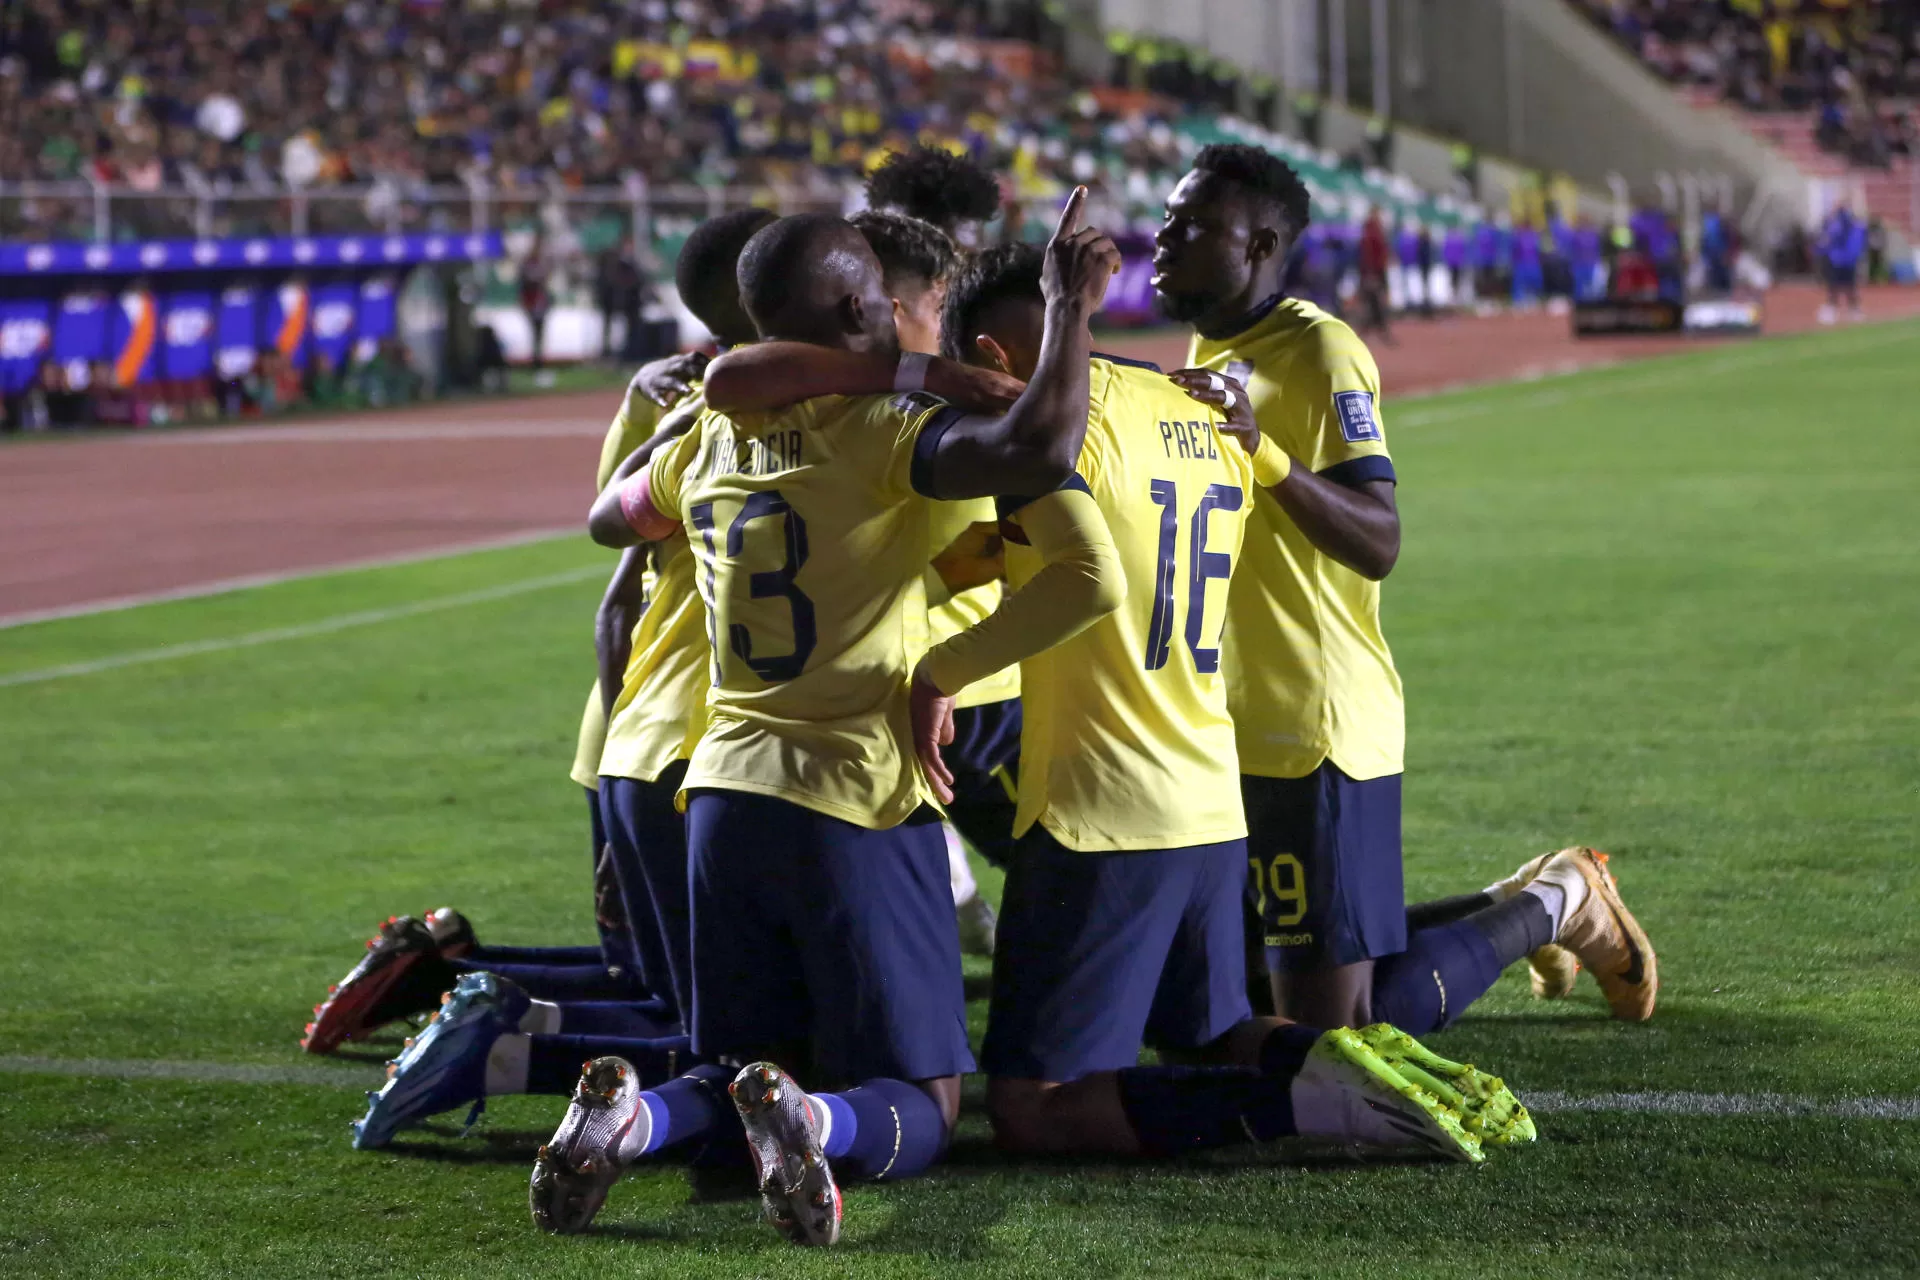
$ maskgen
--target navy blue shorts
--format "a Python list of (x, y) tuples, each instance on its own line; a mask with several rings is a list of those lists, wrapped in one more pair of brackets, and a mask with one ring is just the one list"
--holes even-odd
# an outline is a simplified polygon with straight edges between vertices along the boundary
[(776, 798), (704, 787), (689, 792), (687, 823), (691, 880), (694, 1050), (704, 1056), (742, 1059), (809, 1046), (823, 1087), (878, 1077), (915, 1081), (967, 1073), (975, 1067), (967, 1038), (958, 935), (939, 813), (926, 805), (896, 828), (870, 830)]
[(984, 858), (998, 867), (1006, 867), (1014, 844), (1012, 831), (1016, 810), (1015, 792), (1023, 718), (1021, 701), (1016, 698), (954, 710), (955, 740), (941, 750), (943, 757), (955, 776), (954, 801), (947, 806), (950, 822)]
[(1114, 852), (1073, 852), (1036, 824), (1019, 842), (1007, 876), (1000, 914), (989, 1023), (981, 1058), (990, 1076), (1064, 1083), (1095, 1072), (1136, 1066), (1143, 1041), (1157, 1048), (1192, 1049), (1208, 1044), (1251, 1016), (1246, 987), (1244, 901), (1247, 850), (1240, 840), (1169, 850)]
[(1253, 897), (1261, 924), (1269, 969), (1286, 972), (1313, 971), (1403, 952), (1407, 939), (1401, 846), (1401, 775), (1356, 782), (1328, 760), (1308, 776), (1288, 779), (1241, 775), (1241, 785), (1249, 831), (1247, 892)]
[(685, 761), (676, 761), (653, 783), (614, 776), (601, 776), (599, 790), (609, 856), (647, 990), (671, 1005), (673, 1015), (684, 1022), (691, 1001), (692, 977), (686, 824), (674, 801), (687, 767)]

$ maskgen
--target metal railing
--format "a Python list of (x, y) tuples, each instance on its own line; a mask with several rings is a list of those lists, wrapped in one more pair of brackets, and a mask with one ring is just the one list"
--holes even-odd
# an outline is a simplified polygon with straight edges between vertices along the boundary
[(683, 236), (698, 222), (732, 208), (760, 205), (784, 213), (843, 209), (852, 189), (837, 187), (675, 185), (652, 187), (638, 180), (622, 186), (499, 188), (483, 185), (410, 185), (387, 182), (315, 188), (267, 188), (185, 185), (148, 189), (90, 181), (0, 183), (0, 238), (9, 241), (113, 241), (280, 236), (480, 232), (530, 226), (560, 235), (599, 223), (643, 246)]

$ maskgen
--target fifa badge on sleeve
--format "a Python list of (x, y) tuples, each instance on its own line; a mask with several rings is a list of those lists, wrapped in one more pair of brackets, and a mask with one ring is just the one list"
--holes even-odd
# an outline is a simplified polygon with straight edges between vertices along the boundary
[(1334, 400), (1344, 438), (1347, 442), (1380, 441), (1382, 434), (1374, 412), (1372, 393), (1362, 390), (1335, 392)]

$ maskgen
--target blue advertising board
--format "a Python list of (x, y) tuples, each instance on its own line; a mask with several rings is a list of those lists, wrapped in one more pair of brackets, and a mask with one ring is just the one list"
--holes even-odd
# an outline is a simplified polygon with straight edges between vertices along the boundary
[(209, 240), (174, 240), (116, 244), (61, 242), (0, 244), (0, 277), (44, 277), (74, 275), (129, 276), (163, 272), (316, 270), (332, 268), (365, 269), (491, 260), (504, 256), (499, 232), (469, 234), (432, 234), (292, 237)]

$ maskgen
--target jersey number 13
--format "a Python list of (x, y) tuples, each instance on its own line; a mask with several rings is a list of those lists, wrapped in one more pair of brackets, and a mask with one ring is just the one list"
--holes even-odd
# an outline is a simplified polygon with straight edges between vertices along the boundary
[[(817, 640), (814, 603), (794, 582), (808, 555), (806, 523), (777, 489), (750, 493), (724, 534), (724, 558), (738, 561), (744, 553), (747, 527), (754, 519), (780, 517), (783, 525), (785, 558), (777, 568), (750, 572), (747, 582), (749, 599), (784, 598), (790, 610), (792, 649), (787, 655), (756, 654), (753, 636), (744, 622), (729, 622), (726, 629), (730, 650), (765, 682), (774, 683), (792, 679), (802, 672)], [(717, 594), (715, 565), (721, 556), (713, 502), (692, 505), (688, 513), (695, 528), (700, 532), (706, 552), (709, 638), (714, 657), (714, 683), (720, 684), (722, 653), (718, 631), (722, 606)]]

